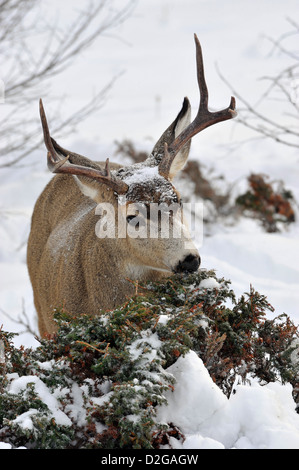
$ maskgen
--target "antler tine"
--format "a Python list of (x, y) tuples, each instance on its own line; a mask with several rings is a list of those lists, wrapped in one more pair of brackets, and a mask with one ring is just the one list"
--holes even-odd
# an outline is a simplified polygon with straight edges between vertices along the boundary
[(59, 157), (59, 156), (55, 150), (51, 138), (47, 121), (46, 116), (41, 98), (39, 103), (40, 109), (40, 116), (43, 130), (44, 140), (48, 153), (47, 152), (48, 167), (51, 172), (58, 172), (58, 169), (69, 159), (69, 155), (64, 158)]
[(162, 159), (159, 164), (158, 168), (159, 174), (167, 179), (169, 174), (170, 168), (175, 155), (169, 153), (169, 148), (167, 142), (165, 142), (164, 145), (164, 154)]
[(105, 173), (108, 178), (111, 179), (111, 174), (110, 169), (109, 158), (107, 158), (105, 164)]
[(196, 34), (194, 34), (194, 36), (196, 47), (196, 55), (197, 75), (197, 79), (199, 88), (200, 96), (200, 102), (199, 109), (206, 110), (208, 109), (208, 90), (205, 78), (203, 60), (202, 50), (201, 45)]
[(234, 118), (237, 114), (235, 110), (235, 98), (232, 96), (229, 107), (219, 111), (211, 112), (208, 109), (208, 90), (205, 78), (202, 51), (200, 43), (196, 34), (194, 34), (196, 49), (196, 56), (197, 78), (200, 95), (200, 101), (198, 111), (195, 118), (176, 138), (168, 148), (168, 149), (159, 165), (159, 173), (166, 177), (168, 176), (172, 162), (177, 154), (182, 148), (192, 137), (208, 127), (219, 122)]
[(43, 129), (45, 145), (48, 151), (47, 157), (48, 159), (48, 167), (52, 173), (57, 173), (70, 174), (80, 176), (85, 176), (105, 184), (110, 187), (119, 194), (125, 194), (128, 189), (128, 185), (121, 180), (112, 178), (109, 165), (109, 159), (107, 158), (105, 165), (105, 171), (103, 172), (91, 167), (73, 164), (69, 162), (70, 154), (64, 157), (57, 153), (55, 149), (50, 134), (42, 101), (40, 98), (40, 115)]

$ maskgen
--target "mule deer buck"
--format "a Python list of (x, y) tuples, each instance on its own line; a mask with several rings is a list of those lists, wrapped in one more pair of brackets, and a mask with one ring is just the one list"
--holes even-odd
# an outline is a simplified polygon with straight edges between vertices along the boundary
[[(214, 112), (208, 111), (208, 92), (205, 80), (201, 47), (195, 34), (197, 74), (200, 97), (199, 109), (195, 118), (191, 123), (191, 108), (188, 98), (184, 99), (182, 108), (174, 121), (162, 135), (146, 160), (126, 167), (118, 164), (110, 164), (108, 159), (104, 162), (95, 162), (61, 147), (50, 135), (42, 102), (40, 99), (40, 112), (49, 169), (57, 175), (50, 181), (36, 202), (33, 214), (27, 254), (28, 268), (34, 294), (34, 301), (38, 316), (40, 335), (55, 333), (56, 325), (53, 319), (53, 309), (62, 305), (74, 315), (85, 314), (97, 315), (105, 309), (112, 309), (126, 300), (134, 291), (132, 280), (157, 280), (176, 272), (195, 272), (200, 266), (200, 257), (181, 215), (181, 196), (173, 184), (174, 177), (183, 167), (188, 157), (192, 137), (207, 127), (235, 116), (235, 100), (232, 96), (229, 108)], [(141, 202), (148, 211), (150, 205), (163, 203), (167, 207), (174, 203), (180, 208), (168, 214), (168, 226), (172, 228), (181, 227), (181, 236), (161, 236), (162, 224), (160, 216), (157, 236), (134, 237), (119, 233), (119, 222), (130, 227), (137, 216), (147, 222), (151, 230), (153, 222), (145, 212), (141, 217), (137, 207)], [(103, 204), (112, 207), (117, 220), (114, 237), (98, 237), (95, 228), (105, 213), (96, 209)]]

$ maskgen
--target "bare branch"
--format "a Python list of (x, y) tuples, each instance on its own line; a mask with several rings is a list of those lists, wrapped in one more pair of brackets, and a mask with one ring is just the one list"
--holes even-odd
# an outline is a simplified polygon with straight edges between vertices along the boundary
[(24, 328), (22, 331), (18, 331), (19, 336), (21, 334), (28, 333), (34, 336), (36, 340), (40, 341), (39, 340), (39, 335), (37, 331), (32, 326), (27, 313), (25, 309), (25, 303), (23, 298), (22, 301), (22, 310), (20, 314), (19, 314), (17, 318), (13, 317), (1, 308), (0, 309), (1, 313), (11, 321), (17, 325), (19, 325)]
[[(14, 165), (24, 160), (27, 155), (41, 146), (42, 141), (37, 111), (35, 116), (33, 109), (38, 110), (38, 100), (42, 95), (45, 99), (49, 94), (49, 83), (58, 75), (63, 73), (76, 59), (85, 50), (100, 36), (111, 31), (128, 18), (137, 0), (127, 0), (122, 8), (118, 10), (112, 9), (110, 0), (90, 1), (86, 8), (77, 12), (74, 18), (65, 29), (59, 28), (59, 21), (38, 18), (37, 0), (0, 0), (0, 52), (4, 60), (6, 70), (1, 78), (5, 84), (5, 103), (1, 105), (3, 113), (0, 125), (0, 155), (1, 161), (0, 168)], [(77, 123), (85, 119), (100, 108), (104, 103), (105, 95), (111, 88), (116, 78), (115, 76), (103, 89), (96, 93), (85, 106), (75, 111), (73, 115), (64, 120), (60, 119), (58, 112), (52, 120), (53, 130), (58, 129), (60, 135), (75, 129)], [(51, 106), (61, 102), (61, 97), (52, 97)]]
[[(278, 143), (295, 148), (299, 148), (299, 134), (298, 130), (299, 108), (299, 53), (291, 51), (283, 45), (284, 40), (299, 34), (299, 26), (294, 21), (290, 21), (295, 30), (281, 36), (278, 40), (270, 39), (275, 49), (296, 62), (286, 67), (274, 76), (270, 76), (262, 77), (262, 80), (269, 81), (269, 86), (259, 98), (257, 102), (253, 105), (232, 87), (231, 83), (222, 75), (218, 68), (217, 69), (220, 78), (231, 88), (238, 99), (244, 106), (244, 108), (239, 108), (239, 117), (238, 122), (265, 138), (269, 138)], [(284, 119), (275, 119), (267, 110), (261, 111), (262, 105), (267, 105), (272, 101), (280, 104), (281, 114), (283, 113)], [(290, 111), (285, 111), (288, 107)], [(288, 122), (285, 118), (289, 118)]]

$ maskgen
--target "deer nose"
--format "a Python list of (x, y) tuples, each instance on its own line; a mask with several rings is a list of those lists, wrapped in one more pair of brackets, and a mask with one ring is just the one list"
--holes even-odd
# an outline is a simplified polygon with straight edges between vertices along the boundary
[(199, 255), (195, 255), (191, 254), (186, 256), (184, 260), (179, 262), (175, 269), (176, 274), (177, 273), (184, 272), (195, 272), (199, 268), (201, 260)]

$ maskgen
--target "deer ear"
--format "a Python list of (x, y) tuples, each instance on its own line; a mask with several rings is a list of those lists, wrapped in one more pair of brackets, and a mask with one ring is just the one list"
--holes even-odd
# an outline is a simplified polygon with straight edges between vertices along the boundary
[[(177, 173), (183, 169), (188, 158), (191, 144), (191, 140), (189, 140), (176, 155), (171, 165), (169, 172), (169, 179), (171, 180), (175, 177)], [(177, 122), (174, 129), (174, 139), (190, 124), (191, 120), (191, 106), (188, 98), (184, 98), (183, 106), (177, 117)]]
[[(175, 138), (190, 124), (191, 120), (191, 106), (189, 100), (185, 96), (182, 107), (179, 113), (176, 118), (173, 122), (165, 131), (157, 142), (151, 154), (155, 159), (159, 164), (164, 154), (164, 146), (166, 142), (169, 148), (170, 147)], [(176, 174), (183, 168), (187, 160), (189, 154), (191, 142), (189, 140), (185, 145), (178, 153), (175, 158), (171, 166), (169, 174), (169, 178), (173, 179)]]
[(94, 182), (93, 180), (86, 178), (74, 175), (73, 176), (79, 188), (82, 193), (83, 194), (98, 203), (99, 201), (99, 185)]
[[(89, 168), (92, 168), (96, 170), (102, 170), (97, 163), (77, 153), (72, 152), (63, 148), (51, 137), (52, 144), (56, 152), (64, 157), (69, 156), (68, 161), (73, 164), (78, 165)], [(97, 203), (99, 199), (99, 184), (92, 179), (85, 176), (81, 176), (73, 174), (72, 175), (78, 186), (82, 194), (83, 194), (91, 199)]]

